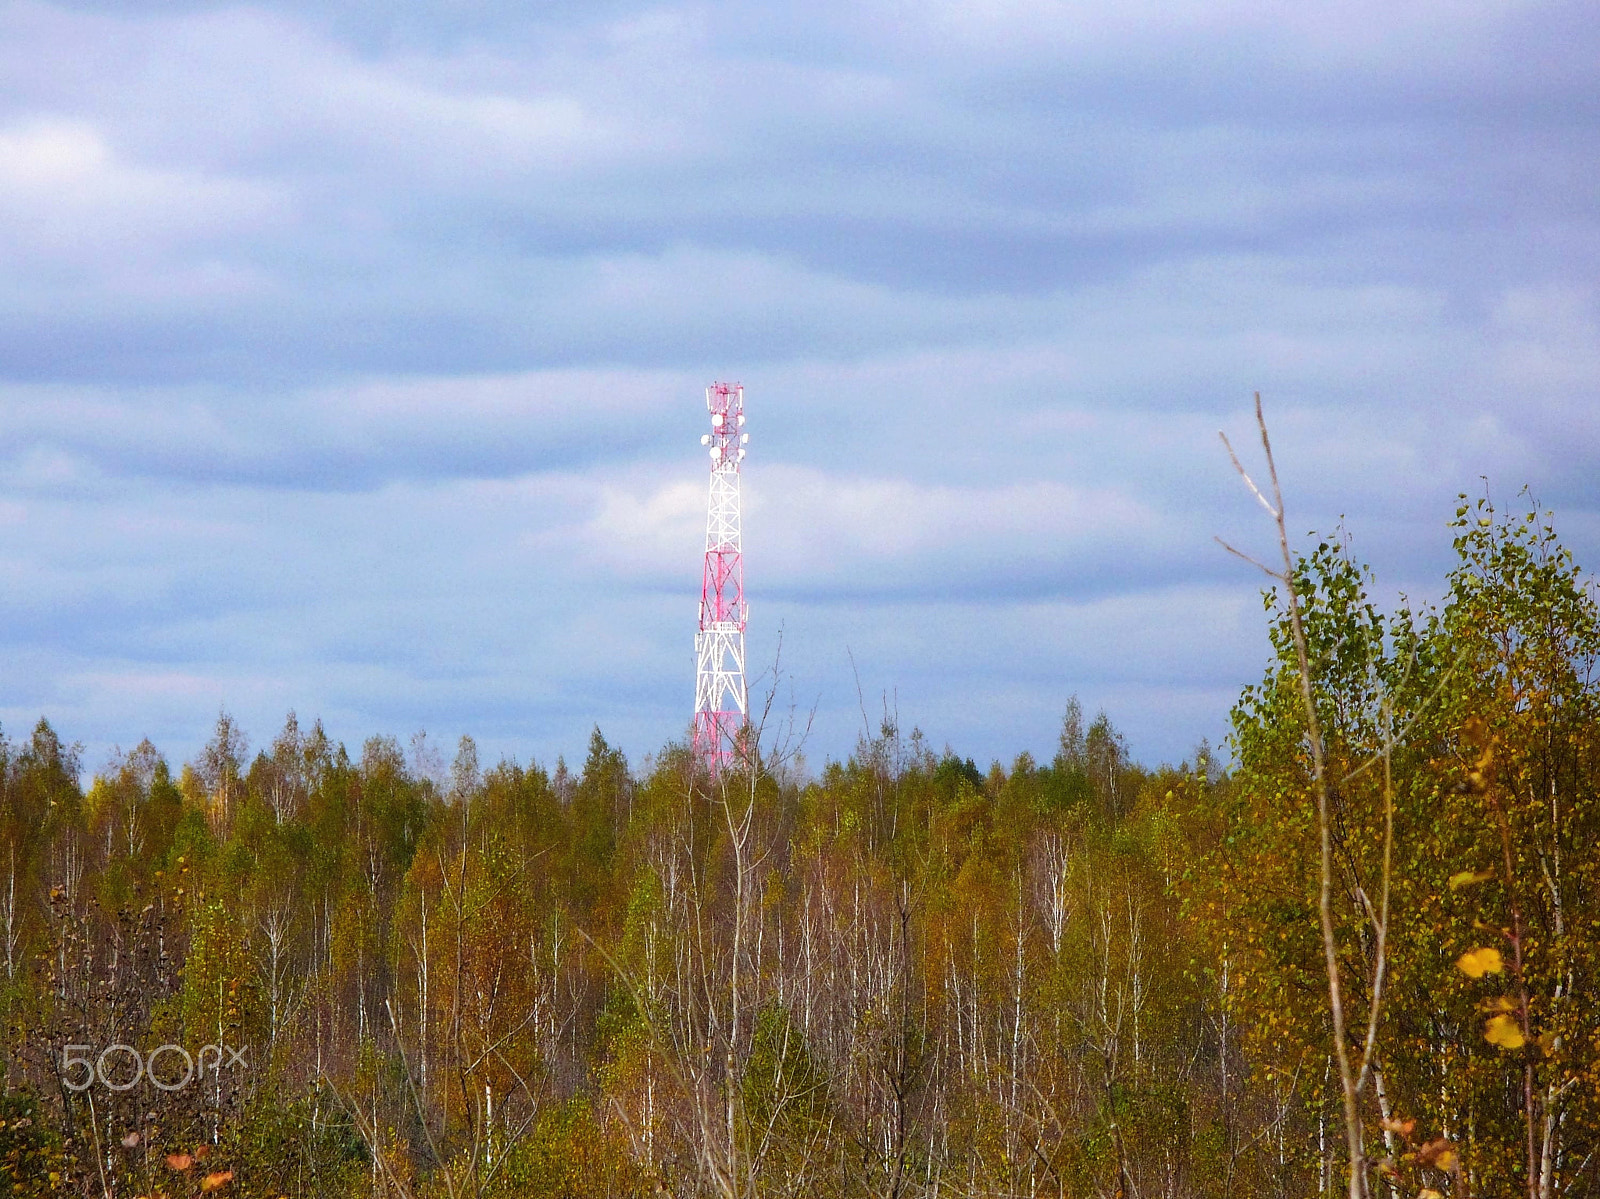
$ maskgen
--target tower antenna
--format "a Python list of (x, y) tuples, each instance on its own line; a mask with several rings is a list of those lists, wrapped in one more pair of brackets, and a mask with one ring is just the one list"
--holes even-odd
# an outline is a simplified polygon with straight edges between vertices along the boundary
[(743, 385), (714, 382), (705, 392), (712, 430), (700, 439), (710, 452), (710, 479), (702, 593), (696, 639), (697, 672), (692, 751), (713, 778), (738, 755), (747, 718), (747, 696), (745, 672), (745, 634), (748, 613), (743, 590), (741, 519), (741, 465), (749, 438), (745, 430)]

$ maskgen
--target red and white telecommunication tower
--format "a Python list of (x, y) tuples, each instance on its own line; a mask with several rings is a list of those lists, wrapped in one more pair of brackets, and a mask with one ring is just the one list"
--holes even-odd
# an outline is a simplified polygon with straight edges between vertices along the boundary
[(741, 465), (749, 438), (744, 430), (743, 385), (716, 382), (706, 389), (711, 431), (700, 439), (710, 455), (710, 481), (702, 595), (696, 644), (697, 674), (692, 749), (713, 776), (737, 755), (747, 716), (747, 695), (745, 673), (745, 638), (747, 611), (743, 589), (741, 522)]

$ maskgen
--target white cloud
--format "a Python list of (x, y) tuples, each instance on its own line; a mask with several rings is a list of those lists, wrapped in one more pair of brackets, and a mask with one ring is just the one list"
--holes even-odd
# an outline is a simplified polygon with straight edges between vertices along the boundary
[[(1050, 481), (1007, 483), (989, 487), (925, 485), (902, 478), (843, 477), (806, 467), (768, 463), (752, 467), (743, 481), (748, 554), (759, 566), (760, 587), (777, 593), (832, 594), (935, 593), (952, 586), (1001, 594), (1014, 590), (1019, 578), (1103, 564), (1108, 544), (1146, 546), (1161, 539), (1158, 515), (1145, 504), (1115, 491), (1077, 488)], [(641, 493), (604, 486), (595, 514), (578, 537), (619, 577), (647, 582), (692, 579), (704, 545), (705, 483), (677, 481)]]
[[(1565, 399), (1579, 393), (1591, 401), (1595, 388), (1600, 385), (1600, 306), (1594, 288), (1566, 285), (1509, 288), (1494, 307), (1491, 326), (1499, 338), (1499, 373), (1503, 384), (1535, 396), (1553, 393)], [(1583, 410), (1593, 415), (1593, 402), (1582, 404)]]
[(129, 162), (114, 152), (102, 129), (83, 121), (43, 118), (13, 122), (0, 130), (0, 252), (15, 261), (59, 267), (69, 261), (81, 269), (102, 262), (107, 254), (146, 261), (172, 243), (205, 243), (225, 233), (259, 228), (263, 222), (281, 218), (284, 212), (280, 190), (268, 184), (216, 177), (192, 171), (157, 169)]

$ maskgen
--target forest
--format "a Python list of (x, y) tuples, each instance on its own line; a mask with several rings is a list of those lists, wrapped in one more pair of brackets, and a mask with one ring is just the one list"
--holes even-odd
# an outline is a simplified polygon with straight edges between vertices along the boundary
[(47, 722), (0, 739), (0, 1018), (6, 1023), (0, 1173), (14, 1195), (311, 1197), (898, 1196), (1530, 1196), (1600, 1195), (1600, 798), (1600, 621), (1595, 594), (1546, 515), (1463, 501), (1453, 523), (1455, 561), (1435, 604), (1387, 610), (1346, 537), (1312, 538), (1262, 594), (1271, 652), (1232, 710), (1229, 744), (1162, 768), (1140, 766), (1110, 719), (1068, 700), (1054, 756), (982, 766), (884, 717), (846, 759), (807, 769), (786, 721), (759, 722), (737, 767), (709, 779), (682, 743), (632, 764), (596, 729), (580, 766), (489, 763), (463, 737), (447, 767), (424, 740), (374, 736), (355, 752), (295, 718), (254, 748), (226, 713), (196, 761), (175, 764), (147, 741), (87, 775), (78, 750)]

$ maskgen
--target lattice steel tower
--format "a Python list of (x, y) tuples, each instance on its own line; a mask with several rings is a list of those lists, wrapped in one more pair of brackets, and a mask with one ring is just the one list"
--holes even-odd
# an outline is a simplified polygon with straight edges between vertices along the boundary
[(697, 758), (713, 776), (738, 754), (747, 717), (744, 637), (748, 615), (743, 590), (741, 523), (741, 464), (749, 438), (744, 431), (743, 390), (740, 384), (713, 383), (705, 392), (712, 430), (700, 439), (710, 449), (710, 480), (702, 594), (696, 643), (697, 675), (692, 747)]

